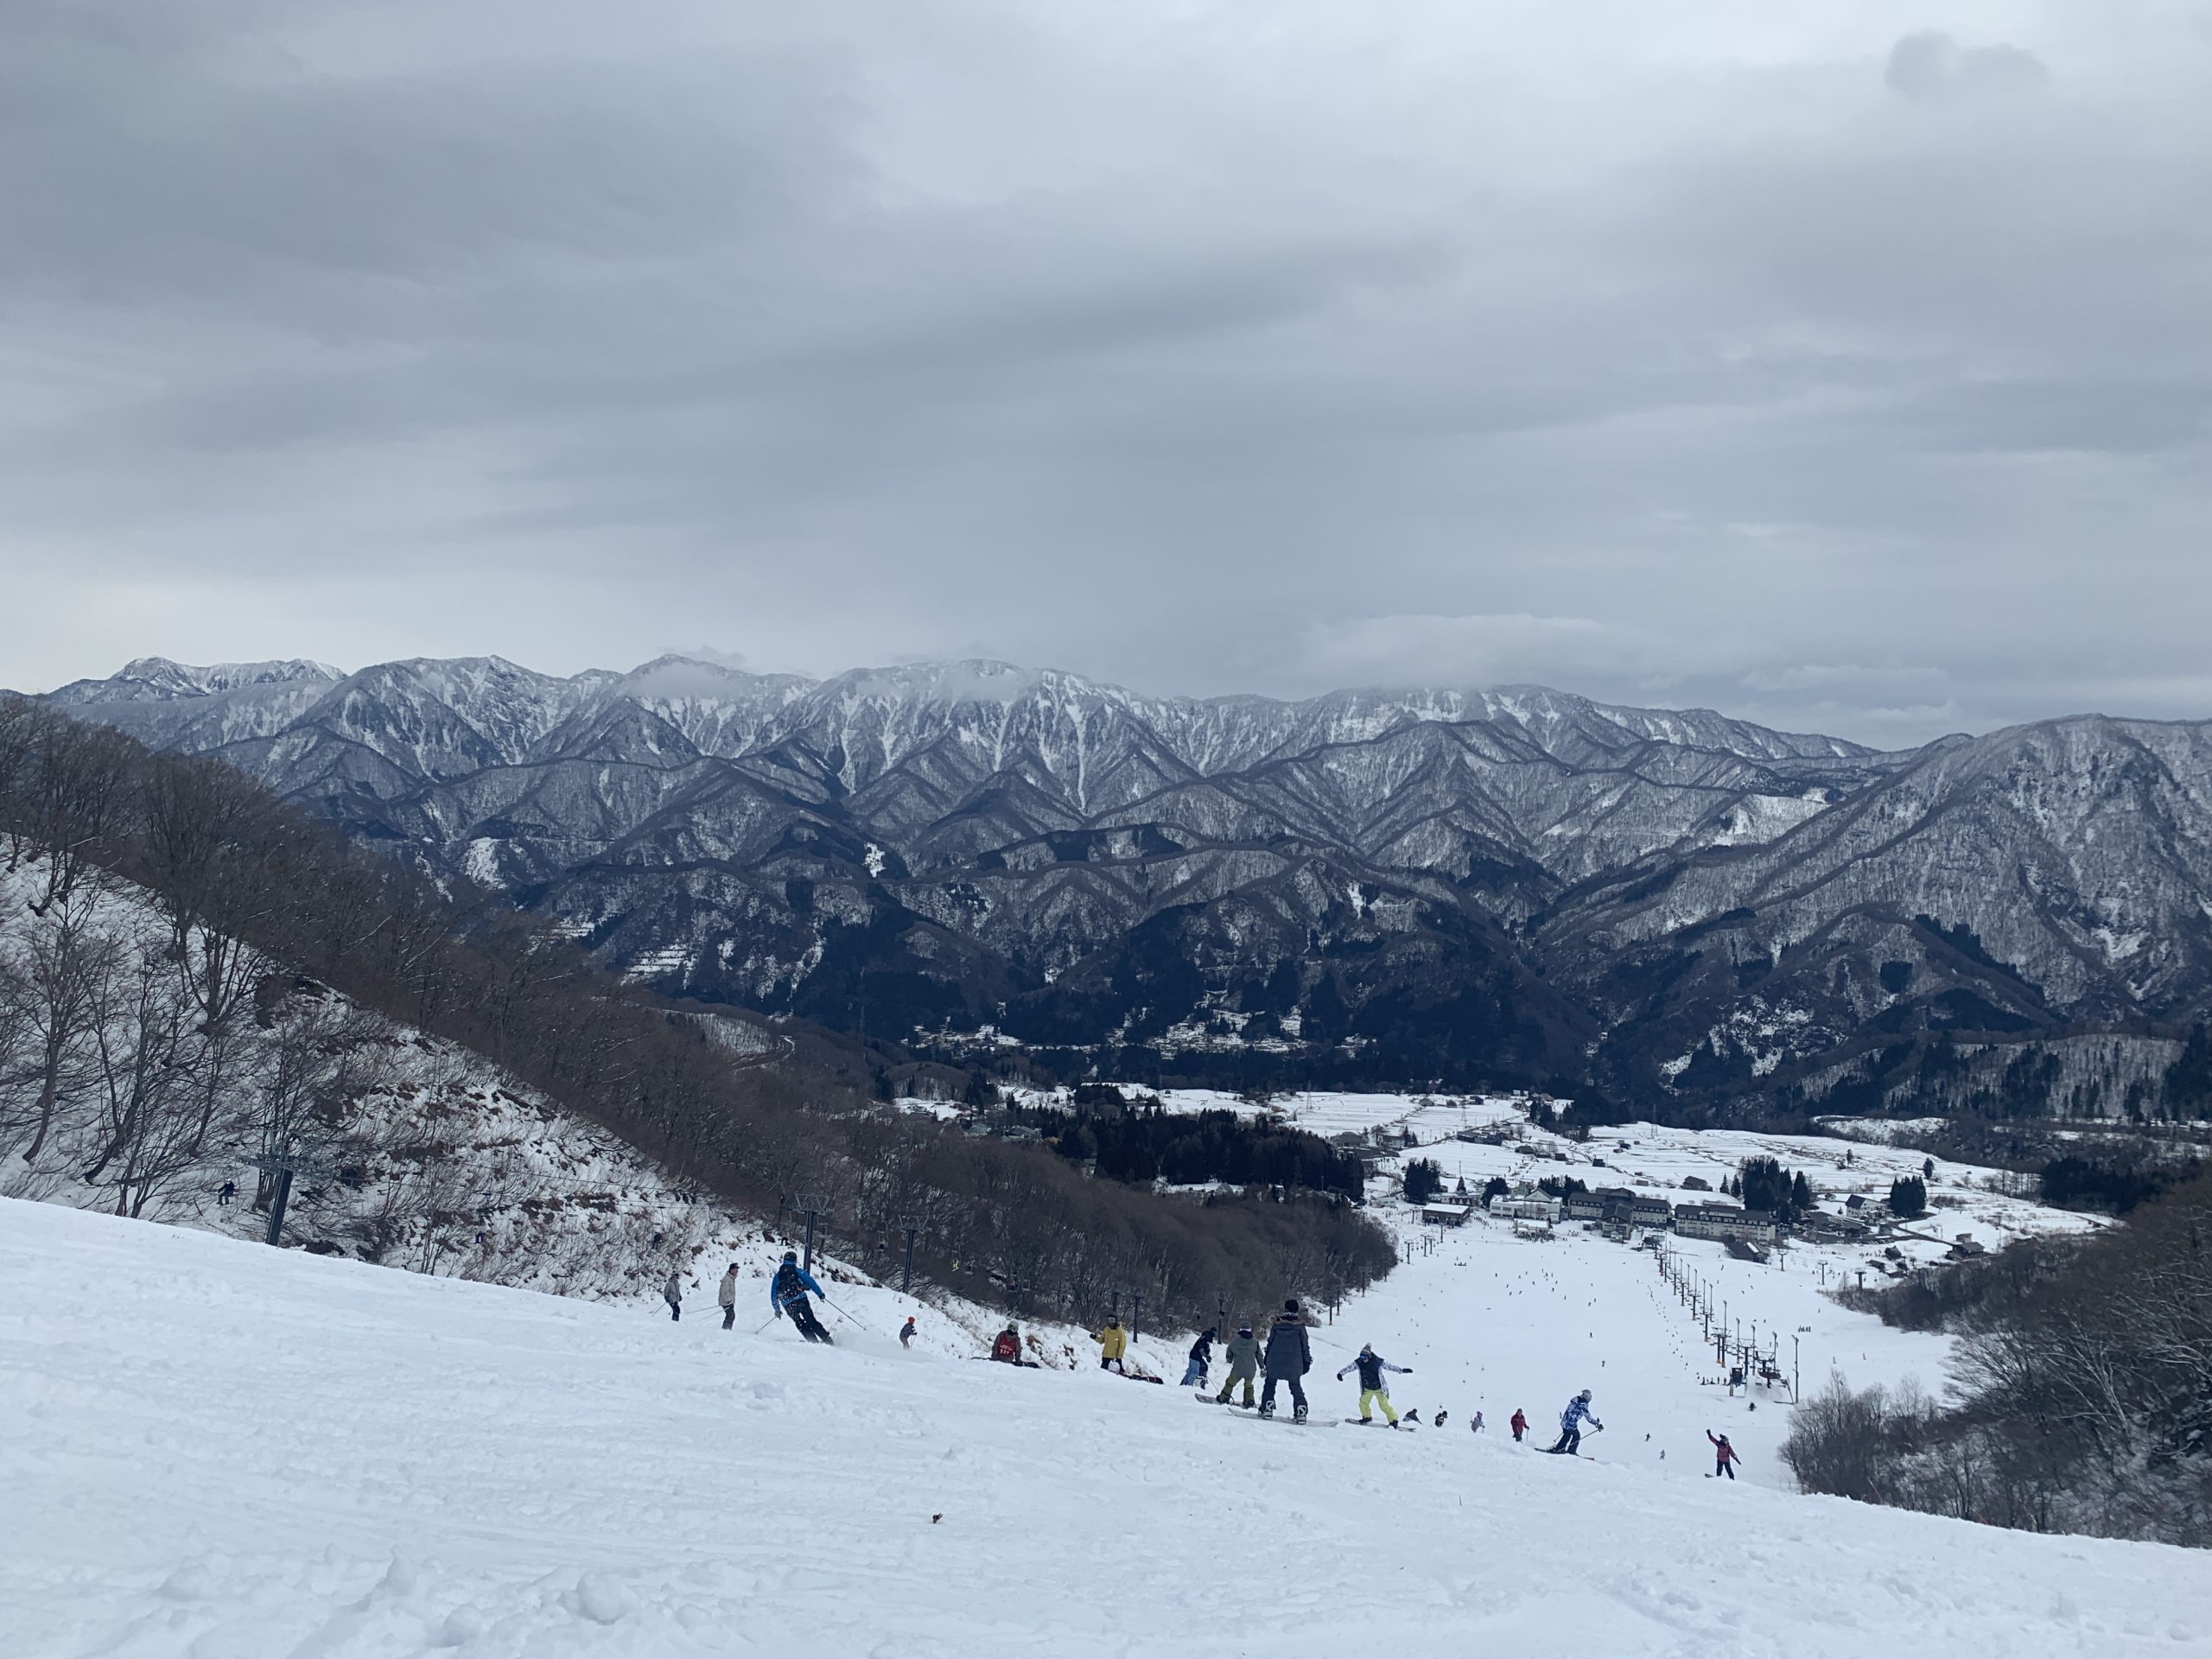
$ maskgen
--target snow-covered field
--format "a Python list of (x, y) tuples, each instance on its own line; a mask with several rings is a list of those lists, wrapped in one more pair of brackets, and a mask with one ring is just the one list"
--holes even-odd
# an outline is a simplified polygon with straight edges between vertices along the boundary
[[(836, 1350), (642, 1308), (403, 1273), (54, 1206), (0, 1201), (0, 1648), (26, 1656), (315, 1656), (1032, 1655), (1046, 1650), (1249, 1655), (1504, 1653), (1796, 1656), (2178, 1654), (2212, 1642), (2212, 1577), (2200, 1555), (2157, 1546), (2032, 1536), (1706, 1478), (1700, 1425), (1728, 1427), (1761, 1481), (1774, 1480), (1767, 1419), (1712, 1398), (1649, 1266), (1618, 1247), (1457, 1233), (1318, 1334), (1317, 1410), (1340, 1415), (1352, 1392), (1326, 1376), (1363, 1336), (1415, 1371), (1397, 1382), (1401, 1404), (1453, 1409), (1453, 1427), (1408, 1434), (1271, 1424), (1095, 1372), (1024, 1372), (918, 1351), (845, 1326)], [(1588, 1462), (1539, 1457), (1501, 1432), (1516, 1402), (1546, 1427), (1567, 1389), (1587, 1382), (1607, 1424)], [(887, 1332), (897, 1299), (858, 1288), (837, 1299)], [(1478, 1399), (1492, 1421), (1479, 1439), (1458, 1426)]]

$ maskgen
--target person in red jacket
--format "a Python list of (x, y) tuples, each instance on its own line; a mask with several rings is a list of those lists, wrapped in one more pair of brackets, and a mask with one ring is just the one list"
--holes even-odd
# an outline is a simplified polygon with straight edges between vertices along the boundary
[(1739, 1456), (1726, 1434), (1716, 1437), (1708, 1429), (1707, 1437), (1714, 1447), (1716, 1463), (1715, 1478), (1724, 1475), (1732, 1481), (1736, 1478), (1733, 1467)]
[(1017, 1364), (1020, 1363), (1020, 1344), (1017, 1328), (1011, 1321), (995, 1339), (989, 1357), (994, 1361)]
[(1529, 1426), (1524, 1413), (1517, 1407), (1510, 1421), (1513, 1440), (1517, 1443), (1522, 1441)]

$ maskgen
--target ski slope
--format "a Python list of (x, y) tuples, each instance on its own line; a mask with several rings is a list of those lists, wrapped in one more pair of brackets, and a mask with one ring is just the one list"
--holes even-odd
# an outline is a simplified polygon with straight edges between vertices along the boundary
[[(1097, 1373), (1017, 1371), (852, 1334), (834, 1351), (651, 1309), (403, 1273), (54, 1206), (0, 1201), (0, 1651), (28, 1659), (400, 1656), (842, 1656), (1465, 1654), (1755, 1656), (2176, 1655), (2212, 1642), (2212, 1577), (2202, 1555), (2158, 1546), (2030, 1536), (1713, 1480), (1643, 1457), (1641, 1434), (1689, 1432), (1640, 1400), (1694, 1384), (1600, 1376), (1599, 1462), (1541, 1458), (1491, 1433), (1296, 1429)], [(1462, 1363), (1546, 1364), (1577, 1381), (1587, 1355), (1542, 1355), (1573, 1296), (1519, 1328), (1478, 1261), (1447, 1262), (1440, 1250), (1348, 1311), (1328, 1339), (1402, 1317), (1432, 1330), (1493, 1324), (1455, 1358), (1374, 1334), (1427, 1375)], [(1350, 1402), (1325, 1348), (1312, 1380), (1324, 1410)], [(1580, 1261), (1491, 1240), (1497, 1262)], [(1555, 1398), (1519, 1401), (1548, 1421)]]

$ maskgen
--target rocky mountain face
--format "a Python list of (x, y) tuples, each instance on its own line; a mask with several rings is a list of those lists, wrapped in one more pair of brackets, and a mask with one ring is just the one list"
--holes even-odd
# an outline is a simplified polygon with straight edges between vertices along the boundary
[(1307, 701), (1151, 698), (1069, 675), (974, 661), (856, 671), (821, 683), (668, 657), (627, 673), (543, 676), (496, 658), (385, 663), (349, 676), (303, 661), (200, 669), (150, 658), (52, 694), (53, 703), (168, 747), (220, 756), (321, 815), (442, 875), (495, 888), (587, 942), (603, 959), (679, 995), (800, 1015), (960, 1056), (1039, 1053), (1057, 1067), (1261, 1084), (1542, 1082), (1675, 1114), (1766, 1105), (2016, 1113), (2143, 1108), (2212, 988), (2212, 726), (2074, 717), (1891, 754), (1694, 712), (1614, 708), (1545, 689), (1335, 694)]

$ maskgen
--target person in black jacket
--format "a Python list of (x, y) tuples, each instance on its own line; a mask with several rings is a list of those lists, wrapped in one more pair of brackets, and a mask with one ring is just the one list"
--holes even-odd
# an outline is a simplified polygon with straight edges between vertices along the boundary
[(1294, 1421), (1303, 1422), (1309, 1410), (1300, 1379), (1311, 1369), (1312, 1355), (1304, 1318), (1297, 1300), (1286, 1300), (1284, 1311), (1274, 1319), (1267, 1338), (1264, 1363), (1265, 1375), (1259, 1414), (1272, 1417), (1277, 1383), (1287, 1382), (1294, 1405)]
[(1198, 1338), (1189, 1351), (1186, 1370), (1180, 1387), (1205, 1387), (1210, 1368), (1211, 1350), (1217, 1334), (1215, 1328), (1208, 1327)]

